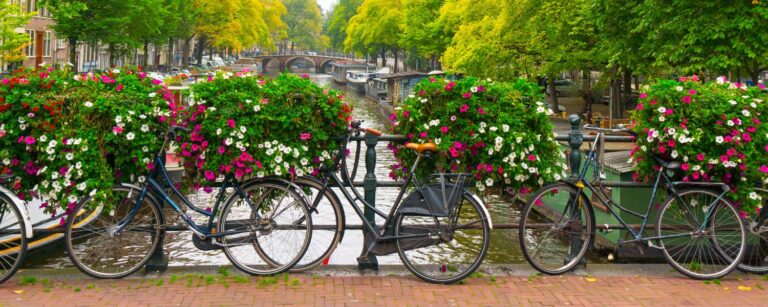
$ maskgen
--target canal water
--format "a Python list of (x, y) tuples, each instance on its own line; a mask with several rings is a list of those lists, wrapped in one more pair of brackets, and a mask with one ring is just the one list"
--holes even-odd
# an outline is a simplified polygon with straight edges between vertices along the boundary
[[(169, 259), (169, 265), (174, 266), (197, 265), (225, 265), (230, 263), (221, 251), (201, 251), (193, 246), (191, 232), (183, 232), (170, 232), (166, 234), (164, 247)], [(494, 264), (505, 263), (525, 263), (519, 247), (517, 230), (506, 230), (494, 229), (491, 234), (490, 248), (484, 263)], [(345, 98), (354, 108), (353, 117), (364, 121), (363, 126), (385, 131), (389, 131), (389, 124), (385, 114), (377, 104), (365, 99), (364, 95), (351, 91), (346, 93)], [(64, 250), (63, 244), (56, 244), (30, 253), (25, 267), (48, 268), (56, 268), (72, 266)], [(363, 238), (361, 230), (347, 230), (342, 242), (331, 257), (329, 264), (346, 265), (355, 265), (362, 248)], [(494, 224), (517, 224), (519, 210), (515, 205), (496, 195), (486, 194), (481, 196), (489, 207), (489, 211)], [(375, 173), (378, 181), (388, 181), (389, 168), (395, 161), (393, 155), (386, 147), (386, 143), (381, 143), (376, 147), (377, 159)], [(388, 212), (398, 193), (398, 188), (381, 188), (377, 189), (376, 206), (384, 212)], [(337, 192), (343, 203), (347, 225), (360, 225), (361, 221), (349, 203)], [(193, 203), (197, 203), (204, 207), (214, 204), (210, 195), (200, 192), (189, 196)], [(330, 75), (312, 73), (311, 77), (318, 85), (335, 87)], [(397, 254), (381, 256), (377, 259), (380, 264), (401, 264)], [(362, 154), (356, 180), (361, 180), (365, 173), (364, 156)], [(168, 220), (172, 223), (178, 215), (166, 210)], [(350, 157), (354, 157), (355, 147), (350, 145)], [(323, 221), (314, 220), (314, 224), (323, 224)], [(201, 223), (206, 219), (198, 217), (197, 221)], [(379, 218), (377, 224), (382, 224), (384, 220)], [(354, 160), (349, 159), (350, 169)], [(195, 212), (189, 214), (195, 217)], [(365, 150), (364, 143), (361, 150)], [(360, 194), (364, 193), (360, 187)]]

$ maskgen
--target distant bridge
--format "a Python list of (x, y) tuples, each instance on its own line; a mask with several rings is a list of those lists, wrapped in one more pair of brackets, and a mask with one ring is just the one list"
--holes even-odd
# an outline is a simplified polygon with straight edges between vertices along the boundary
[(287, 55), (282, 54), (278, 55), (266, 55), (244, 58), (240, 58), (237, 63), (243, 65), (241, 64), (251, 65), (256, 64), (261, 65), (262, 71), (275, 60), (278, 64), (278, 70), (281, 72), (291, 68), (291, 65), (298, 61), (302, 60), (311, 63), (314, 67), (316, 73), (326, 73), (326, 69), (331, 63), (343, 61), (348, 62), (357, 62), (357, 59), (344, 57), (320, 55), (298, 54), (291, 54)]

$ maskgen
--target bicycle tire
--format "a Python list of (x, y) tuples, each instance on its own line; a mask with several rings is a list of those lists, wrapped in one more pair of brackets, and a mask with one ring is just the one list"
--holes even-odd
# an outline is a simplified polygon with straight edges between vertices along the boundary
[[(748, 229), (747, 236), (747, 250), (743, 259), (737, 268), (739, 270), (745, 272), (757, 274), (763, 274), (768, 273), (768, 232), (760, 234), (753, 232)], [(762, 197), (762, 206), (763, 210), (768, 210), (768, 190), (759, 186), (754, 188), (755, 192)], [(763, 222), (763, 227), (768, 226), (768, 220)], [(746, 227), (750, 227), (749, 223)]]
[[(268, 207), (267, 213), (273, 213), (268, 220), (262, 218), (255, 220), (256, 214), (253, 207), (246, 202), (241, 200), (239, 193), (232, 194), (226, 202), (220, 214), (217, 229), (220, 234), (240, 230), (245, 231), (220, 237), (222, 249), (232, 264), (243, 272), (253, 275), (270, 275), (279, 274), (289, 270), (300, 261), (307, 249), (311, 240), (312, 232), (312, 217), (306, 204), (301, 195), (285, 184), (273, 182), (254, 182), (241, 188), (248, 197), (255, 196), (260, 200), (252, 202), (257, 205), (256, 210), (263, 209), (263, 200), (269, 198), (274, 191), (282, 191), (291, 198), (285, 202), (284, 196), (279, 196), (277, 205)], [(266, 235), (277, 234), (284, 234), (289, 235), (289, 231), (280, 231), (295, 228), (296, 232), (290, 232), (302, 236), (298, 238), (273, 237), (267, 238)], [(300, 247), (289, 253), (284, 250), (296, 242), (300, 242)], [(275, 253), (265, 251), (264, 246), (274, 247), (282, 250)], [(297, 220), (303, 220), (303, 225), (290, 226)], [(253, 226), (266, 227), (258, 230)], [(289, 215), (298, 211), (299, 215)], [(279, 222), (275, 218), (285, 219)], [(265, 189), (261, 193), (258, 189)]]
[[(20, 209), (12, 199), (4, 193), (0, 192), (0, 211), (2, 214), (0, 217), (0, 229), (4, 230), (3, 236), (0, 236), (0, 284), (5, 282), (15, 274), (21, 266), (26, 256), (28, 245), (27, 231), (24, 225), (26, 222), (23, 217)], [(9, 212), (13, 216), (6, 216)]]
[[(144, 198), (129, 224), (134, 226), (125, 228), (119, 233), (110, 233), (110, 228), (125, 220), (136, 204), (136, 199), (140, 194), (141, 188), (126, 184), (121, 184), (113, 187), (113, 197), (117, 200), (113, 209), (109, 211), (103, 210), (104, 204), (96, 204), (89, 209), (89, 203), (95, 199), (89, 196), (78, 203), (68, 217), (65, 232), (65, 246), (69, 257), (74, 265), (82, 272), (93, 277), (103, 279), (113, 279), (125, 277), (135, 272), (144, 266), (156, 249), (162, 244), (165, 234), (164, 217), (156, 201), (148, 193)], [(126, 243), (129, 238), (137, 238), (136, 242)], [(126, 193), (126, 197), (116, 195)], [(101, 254), (92, 254), (97, 252)]]
[[(715, 208), (710, 208), (711, 204), (721, 195), (707, 189), (691, 188), (680, 191), (675, 195), (668, 196), (660, 207), (655, 227), (658, 237), (666, 237), (657, 240), (668, 263), (680, 273), (694, 279), (715, 279), (725, 276), (736, 268), (743, 257), (746, 246), (746, 228), (743, 220), (734, 206), (728, 199), (722, 198), (714, 204)], [(704, 222), (707, 212), (711, 212), (703, 231), (699, 230)], [(680, 199), (685, 203), (680, 205)]]
[[(528, 263), (541, 273), (549, 275), (557, 275), (570, 271), (580, 263), (594, 242), (595, 217), (591, 203), (586, 196), (572, 185), (564, 182), (558, 182), (546, 186), (537, 191), (529, 200), (521, 212), (519, 232), (519, 240), (523, 254)], [(578, 215), (574, 213), (573, 205), (578, 205)], [(572, 248), (575, 244), (578, 250), (574, 253)], [(553, 246), (543, 246), (551, 242)], [(580, 239), (578, 243), (573, 242)]]
[[(396, 238), (395, 243), (399, 257), (408, 270), (416, 276), (429, 283), (449, 284), (458, 282), (468, 277), (480, 266), (488, 251), (490, 238), (490, 218), (485, 213), (482, 202), (467, 191), (462, 196), (462, 200), (451, 215), (461, 220), (456, 222), (456, 228), (450, 230), (450, 239), (446, 243), (440, 234), (444, 228), (437, 232), (437, 227), (432, 216), (401, 214), (397, 215), (395, 227), (395, 237), (401, 237), (411, 235), (425, 236), (425, 239), (405, 238)], [(473, 254), (470, 259), (464, 257), (469, 250), (468, 243), (481, 241), (479, 249), (473, 249), (477, 254)], [(449, 218), (433, 217), (441, 220), (440, 226), (452, 225), (448, 223)], [(467, 227), (469, 224), (480, 224), (477, 229)], [(434, 242), (436, 236), (441, 238), (439, 243)], [(461, 211), (464, 207), (472, 209), (470, 211)], [(448, 251), (454, 247), (456, 251)], [(457, 257), (460, 251), (462, 257)], [(469, 219), (468, 223), (463, 219)]]

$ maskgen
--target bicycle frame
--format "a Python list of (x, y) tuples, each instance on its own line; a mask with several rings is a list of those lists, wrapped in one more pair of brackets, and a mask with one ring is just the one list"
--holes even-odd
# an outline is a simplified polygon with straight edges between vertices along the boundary
[[(704, 230), (705, 225), (707, 225), (715, 206), (712, 206), (720, 201), (729, 190), (728, 186), (722, 183), (696, 183), (672, 181), (666, 173), (666, 167), (662, 166), (657, 173), (652, 192), (645, 214), (638, 213), (626, 208), (615, 202), (601, 189), (596, 188), (593, 184), (588, 181), (584, 180), (591, 165), (594, 167), (593, 178), (597, 185), (602, 187), (602, 180), (598, 173), (601, 172), (598, 162), (599, 157), (597, 151), (598, 143), (604, 142), (604, 132), (598, 131), (596, 138), (587, 154), (586, 164), (576, 181), (577, 195), (573, 202), (578, 201), (578, 195), (582, 193), (584, 188), (589, 189), (608, 210), (613, 217), (626, 229), (633, 235), (633, 240), (622, 241), (622, 243), (629, 243), (679, 237), (689, 235), (684, 234), (661, 236), (651, 236), (643, 237), (643, 233), (648, 223), (652, 206), (657, 195), (659, 186), (663, 184), (680, 202), (685, 203), (674, 188), (679, 185), (701, 186), (710, 188), (714, 186), (723, 188), (723, 192), (709, 205), (703, 221), (698, 230)], [(617, 206), (619, 212), (625, 212), (642, 219), (640, 228), (637, 232), (631, 227), (625, 221), (612, 207)], [(693, 216), (687, 206), (684, 206), (687, 217), (693, 219)], [(575, 205), (570, 203), (566, 210)], [(639, 184), (636, 188), (644, 187)]]

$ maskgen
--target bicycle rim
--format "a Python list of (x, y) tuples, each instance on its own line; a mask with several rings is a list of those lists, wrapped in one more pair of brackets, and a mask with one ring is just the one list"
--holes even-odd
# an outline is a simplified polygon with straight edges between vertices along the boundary
[(321, 195), (322, 184), (308, 180), (299, 179), (294, 183), (301, 187), (303, 193), (311, 208), (315, 203), (318, 197), (320, 198), (316, 205), (311, 212), (313, 224), (311, 241), (306, 252), (302, 258), (291, 270), (293, 272), (305, 271), (313, 268), (321, 264), (327, 264), (332, 254), (341, 240), (344, 224), (343, 210), (339, 201), (333, 193), (333, 191), (329, 188)]
[[(747, 249), (744, 257), (737, 269), (747, 272), (760, 274), (764, 274), (768, 272), (768, 232), (758, 233), (754, 233), (748, 230), (747, 235)], [(762, 197), (762, 207), (764, 210), (768, 210), (768, 191), (758, 188), (754, 190), (758, 195)], [(763, 222), (762, 228), (768, 226), (768, 220)]]
[[(477, 269), (486, 255), (489, 243), (490, 231), (488, 218), (478, 203), (467, 193), (462, 198), (455, 211), (455, 223), (451, 223), (449, 217), (438, 217), (442, 230), (438, 228), (432, 216), (398, 215), (396, 225), (395, 233), (397, 237), (404, 237), (395, 240), (398, 253), (403, 263), (414, 275), (428, 282), (449, 284), (457, 282), (467, 277)], [(409, 238), (404, 236), (414, 236)]]
[[(692, 189), (678, 193), (679, 199), (673, 195), (665, 202), (660, 211), (656, 227), (658, 235), (665, 238), (659, 239), (660, 245), (667, 260), (675, 269), (687, 276), (697, 279), (709, 279), (720, 278), (735, 269), (744, 254), (746, 244), (744, 223), (737, 211), (729, 201), (721, 199), (716, 202), (718, 194), (705, 190)], [(710, 210), (710, 216), (705, 218)]]
[(0, 195), (0, 283), (4, 282), (14, 275), (23, 262), (27, 249), (28, 240), (24, 226), (24, 220), (19, 209), (11, 199), (5, 195)]
[(593, 237), (594, 217), (590, 210), (591, 203), (572, 186), (562, 183), (556, 183), (543, 188), (533, 195), (522, 211), (519, 230), (519, 239), (524, 257), (536, 270), (549, 275), (557, 275), (571, 270), (581, 261), (591, 245)]
[[(111, 211), (106, 203), (97, 203), (95, 199), (87, 198), (76, 206), (67, 220), (65, 241), (68, 254), (73, 263), (85, 274), (98, 278), (119, 278), (129, 275), (138, 270), (148, 261), (152, 254), (162, 241), (164, 233), (161, 226), (163, 221), (157, 206), (148, 196), (143, 199), (132, 218), (128, 219), (135, 206), (140, 190), (130, 187), (118, 186), (113, 188), (112, 203), (114, 204)], [(128, 225), (117, 233), (118, 225), (127, 221)]]
[(278, 274), (288, 270), (298, 262), (307, 250), (312, 234), (312, 218), (302, 197), (291, 189), (284, 185), (271, 183), (259, 183), (244, 187), (244, 193), (250, 198), (249, 202), (235, 195), (228, 201), (221, 215), (218, 229), (219, 233), (229, 233), (221, 238), (224, 252), (230, 260), (238, 269), (253, 275), (265, 275)]

